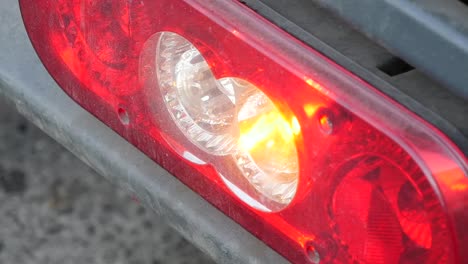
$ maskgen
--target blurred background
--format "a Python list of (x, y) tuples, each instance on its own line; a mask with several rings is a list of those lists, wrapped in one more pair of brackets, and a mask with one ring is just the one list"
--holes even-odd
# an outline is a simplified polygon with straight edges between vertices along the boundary
[(0, 97), (0, 264), (53, 264), (76, 263), (81, 264), (104, 263), (120, 264), (197, 263), (213, 263), (210, 259), (169, 227), (155, 215), (141, 206), (126, 193), (112, 185), (58, 144), (21, 116)]

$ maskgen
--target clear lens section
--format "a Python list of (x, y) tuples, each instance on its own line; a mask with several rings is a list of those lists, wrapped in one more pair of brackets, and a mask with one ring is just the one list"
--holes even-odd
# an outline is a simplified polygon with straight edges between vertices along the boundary
[(214, 155), (226, 155), (233, 152), (236, 145), (235, 120), (236, 108), (232, 89), (225, 89), (221, 83), (214, 78), (209, 66), (198, 50), (185, 39), (176, 34), (166, 32), (161, 34), (157, 50), (158, 78), (164, 101), (174, 121), (189, 140), (203, 150)]
[[(157, 73), (162, 96), (171, 116), (181, 131), (191, 142), (204, 151), (215, 156), (223, 156), (232, 155), (236, 165), (244, 177), (255, 190), (256, 194), (248, 194), (254, 197), (265, 197), (277, 203), (288, 204), (293, 198), (297, 188), (298, 174), (298, 159), (295, 144), (295, 136), (300, 133), (300, 126), (296, 119), (287, 120), (268, 97), (256, 87), (248, 82), (237, 78), (228, 78), (216, 79), (206, 61), (198, 50), (184, 38), (174, 33), (165, 32), (160, 34), (159, 43), (157, 49)], [(223, 173), (227, 181), (232, 185), (230, 177)]]

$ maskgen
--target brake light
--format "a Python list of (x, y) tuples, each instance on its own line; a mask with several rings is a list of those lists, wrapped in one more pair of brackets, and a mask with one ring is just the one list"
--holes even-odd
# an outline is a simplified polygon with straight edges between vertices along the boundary
[(444, 135), (364, 82), (264, 20), (237, 2), (189, 0), (132, 1), (120, 0), (21, 0), (21, 10), (31, 39), (46, 68), (66, 92), (80, 104), (214, 205), (291, 261), (316, 263), (339, 262), (392, 263), (427, 262), (459, 263), (468, 259), (463, 247), (468, 241), (467, 223), (468, 185), (466, 160)]

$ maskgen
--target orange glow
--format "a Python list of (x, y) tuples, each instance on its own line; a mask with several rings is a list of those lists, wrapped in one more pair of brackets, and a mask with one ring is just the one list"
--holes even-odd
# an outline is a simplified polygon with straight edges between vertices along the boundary
[(301, 131), (301, 128), (299, 123), (296, 117), (294, 115), (291, 121), (291, 125), (292, 131), (294, 135), (299, 135)]
[(61, 53), (59, 54), (64, 62), (65, 62), (71, 71), (77, 76), (79, 76), (79, 71), (82, 70), (82, 66), (79, 61), (80, 60), (77, 60), (73, 49), (69, 47), (65, 47)]
[(319, 108), (320, 107), (319, 105), (309, 104), (305, 104), (303, 108), (304, 110), (304, 111), (308, 117), (312, 117), (316, 112)]
[(241, 135), (239, 139), (239, 145), (244, 149), (249, 151), (252, 150), (261, 143), (265, 143), (267, 148), (284, 144), (288, 144), (293, 142), (295, 135), (299, 134), (301, 129), (298, 121), (296, 117), (293, 117), (290, 124), (278, 111), (271, 111), (253, 120), (254, 121), (249, 120), (241, 122), (240, 127)]
[(333, 129), (333, 126), (328, 116), (324, 115), (319, 120), (322, 130), (323, 130), (328, 133), (331, 133)]
[(445, 171), (439, 173), (439, 178), (444, 187), (448, 187), (450, 190), (455, 191), (464, 191), (468, 190), (468, 184), (466, 184), (466, 180), (465, 177), (466, 177), (462, 171), (457, 168), (453, 168), (455, 169), (449, 169)]
[(451, 189), (455, 191), (463, 191), (468, 190), (468, 186), (467, 184), (459, 183), (451, 186), (453, 187)]
[(268, 178), (270, 184), (277, 184), (290, 183), (298, 178), (298, 158), (295, 142), (295, 137), (301, 132), (301, 128), (297, 119), (293, 117), (288, 121), (279, 111), (274, 110), (243, 121), (239, 123), (240, 130), (239, 147), (249, 153), (250, 157)]
[(324, 89), (323, 86), (318, 83), (312, 79), (306, 77), (304, 78), (306, 83), (310, 86), (320, 91)]

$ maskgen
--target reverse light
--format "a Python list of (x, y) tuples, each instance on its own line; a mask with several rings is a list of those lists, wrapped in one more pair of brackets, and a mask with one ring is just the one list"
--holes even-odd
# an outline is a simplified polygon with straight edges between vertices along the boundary
[(327, 263), (463, 263), (468, 259), (464, 246), (468, 244), (467, 217), (468, 193), (467, 166), (465, 158), (443, 134), (369, 85), (236, 2), (216, 0), (147, 0), (137, 1), (115, 0), (21, 0), (22, 14), (31, 39), (45, 66), (60, 85), (72, 98), (203, 197), (292, 262)]
[(225, 79), (219, 82), (214, 76), (209, 65), (197, 49), (182, 37), (174, 33), (165, 32), (159, 34), (158, 44), (156, 48), (156, 56), (158, 84), (165, 103), (173, 120), (190, 141), (209, 153), (216, 155), (224, 155), (234, 151), (237, 134), (235, 130), (236, 106), (236, 101), (234, 88), (243, 87), (236, 84), (232, 79)]

